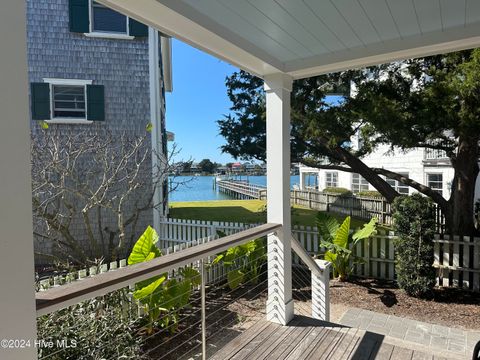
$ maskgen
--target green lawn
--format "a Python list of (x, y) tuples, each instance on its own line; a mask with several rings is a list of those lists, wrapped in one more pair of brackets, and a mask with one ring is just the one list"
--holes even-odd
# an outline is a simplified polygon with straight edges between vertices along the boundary
[[(259, 200), (221, 200), (217, 201), (172, 202), (170, 202), (170, 217), (174, 218), (217, 221), (255, 223), (259, 223), (266, 222), (265, 201)], [(318, 211), (296, 206), (292, 210), (292, 224), (297, 225), (315, 226), (315, 217)], [(366, 221), (352, 219), (352, 227), (359, 227)], [(342, 221), (346, 216), (331, 214)]]

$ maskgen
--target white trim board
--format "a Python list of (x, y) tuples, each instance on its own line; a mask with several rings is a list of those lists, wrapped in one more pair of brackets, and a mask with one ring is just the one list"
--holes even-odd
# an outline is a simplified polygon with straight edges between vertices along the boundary
[(70, 79), (47, 78), (43, 78), (43, 82), (48, 83), (54, 85), (71, 85), (73, 86), (82, 85), (84, 86), (93, 84), (93, 80)]

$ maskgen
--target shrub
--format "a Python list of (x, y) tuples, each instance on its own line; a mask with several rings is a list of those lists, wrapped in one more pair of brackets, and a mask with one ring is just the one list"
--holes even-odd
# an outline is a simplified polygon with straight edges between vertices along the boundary
[(365, 191), (361, 191), (356, 194), (356, 195), (360, 197), (377, 198), (381, 198), (382, 196), (380, 192), (372, 190), (369, 190)]
[[(121, 304), (129, 304), (128, 289), (122, 289), (101, 297), (88, 300), (65, 309), (37, 318), (37, 336), (40, 341), (53, 342), (53, 347), (44, 346), (38, 348), (38, 359), (46, 358), (54, 360), (131, 359), (143, 359), (141, 352), (141, 344), (142, 338), (137, 334), (138, 329), (128, 309)], [(70, 347), (59, 348), (58, 342), (64, 341)]]
[(433, 242), (435, 227), (435, 223), (433, 203), (430, 199), (419, 194), (414, 194), (411, 196), (404, 196), (396, 198), (393, 204), (394, 216), (394, 229), (398, 237), (395, 241), (396, 259), (396, 268), (397, 280), (400, 287), (405, 290), (408, 295), (416, 297), (424, 297), (430, 294), (435, 284), (435, 270), (432, 265), (434, 260), (433, 247)]
[(328, 187), (323, 190), (323, 193), (346, 195), (350, 195), (353, 193), (348, 189), (340, 187)]
[(354, 255), (352, 250), (358, 242), (371, 236), (376, 230), (377, 218), (372, 218), (369, 223), (365, 224), (363, 228), (354, 233), (350, 232), (350, 216), (347, 216), (341, 225), (338, 222), (334, 217), (325, 213), (318, 212), (316, 222), (319, 233), (322, 238), (321, 245), (327, 249), (324, 259), (332, 263), (334, 277), (338, 276), (340, 281), (346, 281), (353, 270), (354, 265), (363, 261), (360, 258)]

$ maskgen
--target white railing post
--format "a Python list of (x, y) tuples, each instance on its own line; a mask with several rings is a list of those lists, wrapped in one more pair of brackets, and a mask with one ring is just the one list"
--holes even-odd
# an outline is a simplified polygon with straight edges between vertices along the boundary
[(282, 73), (265, 76), (267, 137), (267, 221), (280, 224), (283, 228), (268, 236), (268, 285), (267, 320), (285, 325), (293, 318), (292, 279), (291, 245), (290, 241), (291, 233), (290, 194), (290, 99), (292, 84), (292, 77)]
[(331, 263), (324, 260), (320, 260), (316, 259), (315, 261), (322, 271), (320, 275), (316, 274), (312, 271), (312, 316), (313, 318), (325, 321), (330, 321), (330, 302), (329, 289), (330, 271)]

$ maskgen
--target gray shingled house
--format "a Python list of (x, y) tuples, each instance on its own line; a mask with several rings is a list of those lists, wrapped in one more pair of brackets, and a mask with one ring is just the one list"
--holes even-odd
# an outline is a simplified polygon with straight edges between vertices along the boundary
[[(91, 0), (27, 0), (27, 33), (31, 112), (32, 139), (39, 135), (45, 125), (60, 133), (75, 133), (90, 129), (114, 136), (127, 133), (133, 136), (144, 136), (149, 123), (153, 123), (154, 131), (148, 135), (148, 146), (166, 154), (165, 107), (165, 87), (164, 74), (164, 63), (169, 60), (169, 39), (163, 38), (155, 31), (140, 23)], [(166, 198), (166, 184), (158, 189), (157, 196), (162, 199), (163, 207), (157, 212), (151, 209), (142, 213), (133, 231), (140, 234), (147, 225), (153, 225), (168, 209)], [(36, 235), (36, 251), (45, 254), (53, 253), (52, 244)], [(70, 230), (81, 242), (80, 246), (88, 246), (88, 238), (82, 234), (84, 227), (70, 224)], [(115, 219), (105, 219), (103, 226), (107, 227), (109, 221)], [(40, 256), (36, 262), (46, 262), (45, 258)], [(144, 175), (147, 179), (149, 175), (147, 170)], [(37, 160), (32, 157), (32, 164)]]

